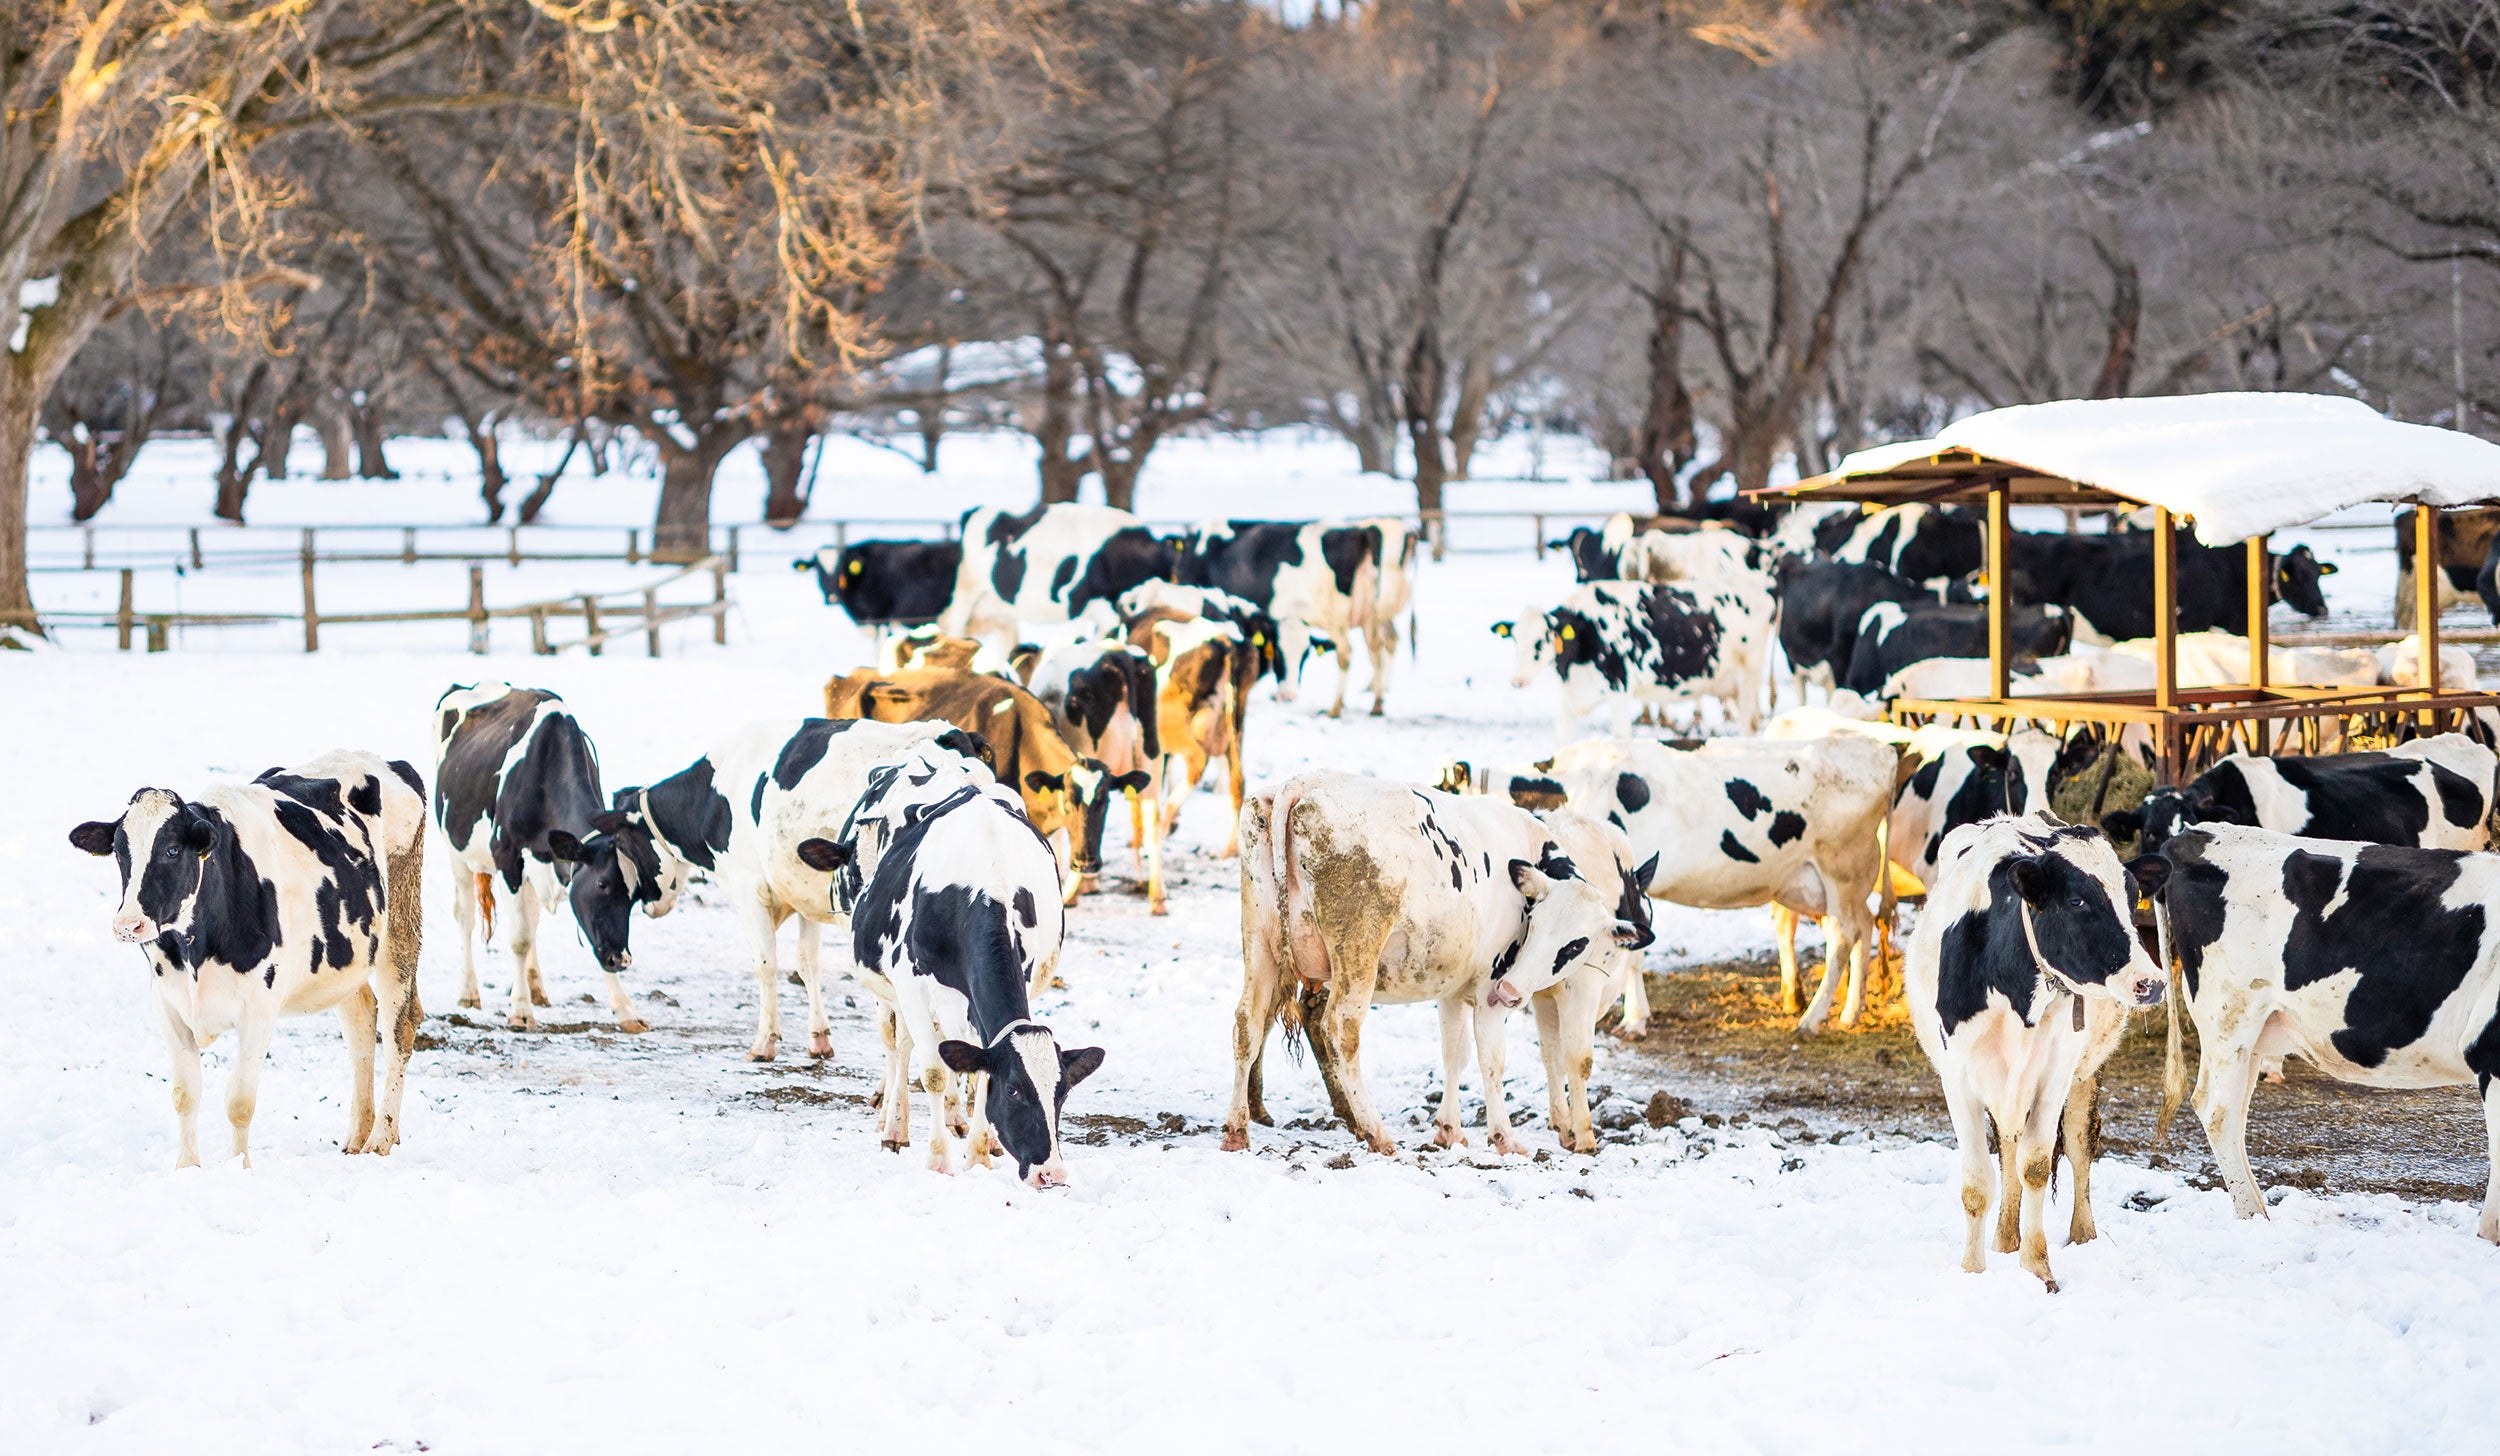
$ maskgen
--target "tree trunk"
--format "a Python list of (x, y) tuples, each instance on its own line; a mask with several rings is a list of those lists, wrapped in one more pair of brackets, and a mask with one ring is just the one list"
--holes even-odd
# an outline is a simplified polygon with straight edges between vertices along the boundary
[(1482, 435), (1493, 376), (1489, 358), (1483, 355), (1468, 357), (1462, 366), (1458, 395), (1449, 433), (1452, 477), (1463, 480), (1470, 477), (1473, 457)]
[(1105, 505), (1116, 509), (1133, 511), (1137, 477), (1142, 467), (1142, 458), (1130, 457), (1106, 457), (1099, 468), (1103, 484)]
[(82, 523), (91, 520), (110, 499), (111, 485), (105, 478), (99, 462), (102, 447), (92, 431), (54, 431), (54, 439), (70, 456), (71, 468), (69, 481), (73, 498), (72, 521)]
[(360, 403), (351, 403), (348, 414), (357, 456), (355, 473), (359, 478), (389, 480), (400, 478), (397, 472), (390, 467), (385, 457), (385, 441), (382, 431), (380, 409), (368, 399)]
[(1754, 411), (1737, 414), (1724, 456), (1739, 492), (1766, 486), (1783, 433), (1779, 419)]
[(1385, 433), (1366, 420), (1344, 433), (1357, 452), (1359, 472), (1366, 474), (1390, 474), (1393, 468), (1394, 446)]
[(251, 469), (240, 462), (240, 448), (250, 429), (248, 421), (238, 413), (224, 432), (220, 464), (215, 474), (216, 491), (212, 512), (217, 518), (241, 525)]
[(35, 629), (38, 625), (31, 596), (26, 557), (28, 493), (31, 457), (41, 416), (42, 392), (27, 388), (8, 359), (0, 359), (0, 624)]
[(655, 520), (653, 560), (669, 562), (697, 561), (709, 552), (709, 511), (718, 464), (745, 436), (726, 428), (712, 436), (698, 436), (692, 449), (679, 445), (674, 435), (664, 428), (655, 431), (663, 466), (662, 488)]
[(321, 411), (316, 419), (323, 446), (324, 464), (321, 479), (325, 481), (344, 481), (354, 477), (352, 456), (353, 434), (344, 406), (334, 406)]
[(1696, 452), (1693, 400), (1682, 379), (1681, 333), (1683, 322), (1680, 293), (1684, 262), (1684, 250), (1677, 248), (1672, 265), (1663, 272), (1658, 291), (1651, 296), (1652, 328), (1648, 344), (1649, 390), (1634, 449), (1639, 468), (1649, 477), (1658, 509), (1662, 514), (1680, 513), (1690, 508), (1690, 494), (1680, 479)]
[(947, 400), (953, 343), (940, 344), (932, 392), (919, 411), (918, 429), (922, 444), (921, 468), (925, 474), (934, 474), (938, 469), (940, 444), (945, 427), (944, 414)]
[(778, 530), (788, 530), (800, 521), (808, 504), (801, 492), (812, 428), (804, 423), (784, 424), (768, 432), (760, 455), (768, 487), (763, 513), (766, 525)]
[(510, 482), (500, 463), (500, 443), (496, 418), (490, 413), (482, 425), (464, 425), (465, 432), (479, 461), (481, 498), (487, 509), (487, 523), (499, 523), (504, 513), (502, 495)]
[(1039, 467), (1043, 504), (1074, 502), (1088, 469), (1088, 458), (1070, 455), (1077, 424), (1079, 374), (1071, 349), (1046, 337), (1043, 394), (1040, 418), (1033, 432), (1040, 448)]
[(272, 411), (265, 430), (260, 438), (260, 471), (263, 477), (273, 482), (288, 479), (287, 465), (294, 431), (304, 412), (300, 404), (282, 397)]

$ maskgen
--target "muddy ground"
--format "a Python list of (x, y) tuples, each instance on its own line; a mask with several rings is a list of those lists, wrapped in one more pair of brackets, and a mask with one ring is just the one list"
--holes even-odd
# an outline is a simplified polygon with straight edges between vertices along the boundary
[[(1600, 1068), (1618, 1121), (1663, 1090), (1701, 1116), (1780, 1124), (1791, 1141), (1878, 1132), (1947, 1140), (1951, 1132), (1938, 1086), (1897, 995), (1871, 1010), (1859, 1029), (1801, 1038), (1779, 1008), (1776, 968), (1768, 961), (1713, 964), (1648, 978), (1654, 1015), (1643, 1041), (1614, 1040), (1615, 1055)], [(2260, 1083), (2252, 1108), (2248, 1151), (2262, 1185), (2481, 1202), (2488, 1172), (2485, 1125), (2473, 1087), (2396, 1091), (2347, 1086), (2291, 1060), (2283, 1084)], [(2165, 1149), (2153, 1146), (2166, 1031), (2161, 1012), (2139, 1015), (2101, 1078), (2103, 1154), (2186, 1170), (2200, 1185), (2220, 1186), (2201, 1129), (2190, 1109), (2182, 1109)], [(2191, 1078), (2195, 1048), (2193, 1025), (2185, 1029)]]

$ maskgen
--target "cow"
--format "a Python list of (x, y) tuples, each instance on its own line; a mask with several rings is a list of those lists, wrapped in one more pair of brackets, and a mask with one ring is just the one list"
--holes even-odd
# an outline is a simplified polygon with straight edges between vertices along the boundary
[[(1889, 679), (1913, 664), (1937, 658), (1987, 658), (1989, 651), (1988, 607), (1980, 605), (1878, 602), (1861, 615), (1847, 668), (1840, 675), (1841, 687), (1862, 695), (1881, 696)], [(2063, 607), (2021, 607), (2008, 612), (2006, 647), (2010, 661), (2051, 656), (2064, 652), (2071, 642), (2073, 620)]]
[[(156, 982), (160, 1024), (171, 1058), (171, 1093), (178, 1126), (178, 1168), (199, 1165), (196, 1111), (201, 1095), (200, 1049), (231, 1029), (238, 1039), (225, 1099), (234, 1156), (249, 1166), (249, 1135), (260, 1076), (278, 1017), (334, 1010), (344, 1030), (350, 1066), (346, 1152), (387, 1155), (397, 1143), (405, 1074), (422, 1014), (418, 997), (426, 795), (413, 765), (365, 753), (339, 750), (292, 769), (270, 769), (248, 784), (215, 785), (191, 800), (161, 788), (141, 788), (115, 820), (82, 822), (68, 836), (75, 849), (116, 860), (123, 887), (110, 927), (117, 940), (142, 946)], [(378, 1030), (384, 1035), (384, 1076), (378, 1108), (372, 1081)]]
[(1400, 517), (1380, 517), (1357, 520), (1353, 526), (1377, 532), (1379, 541), (1376, 592), (1366, 631), (1366, 648), (1373, 676), (1370, 688), (1376, 698), (1386, 696), (1389, 667), (1401, 639), (1397, 619), (1400, 613), (1408, 614), (1407, 643), (1411, 657), (1417, 649), (1413, 599), (1423, 540), (1422, 534)]
[(1777, 604), (1767, 586), (1755, 579), (1728, 579), (1688, 586), (1598, 582), (1583, 586), (1555, 610), (1494, 624), (1493, 632), (1515, 642), (1514, 687), (1528, 687), (1542, 669), (1550, 669), (1562, 683), (1556, 742), (1567, 742), (1574, 726), (1602, 702), (1611, 700), (1615, 737), (1629, 737), (1634, 700), (1660, 705), (1704, 696), (1720, 699), (1740, 733), (1750, 733), (1759, 720)]
[[(1157, 581), (1145, 583), (1122, 596), (1118, 605), (1122, 626), (1132, 634), (1147, 620), (1186, 620), (1200, 618), (1234, 625), (1251, 650), (1260, 673), (1282, 682), (1287, 674), (1276, 619), (1263, 608), (1220, 590)], [(1382, 600), (1392, 600), (1392, 594), (1384, 584)]]
[[(1646, 893), (1673, 903), (1719, 910), (1770, 904), (1775, 910), (1784, 1011), (1800, 1015), (1799, 1031), (1818, 1033), (1828, 1018), (1845, 971), (1850, 984), (1840, 1024), (1854, 1027), (1863, 1012), (1873, 921), (1867, 902), (1877, 892), (1886, 860), (1883, 834), (1900, 756), (1894, 747), (1859, 734), (1796, 741), (1700, 740), (1685, 748), (1647, 741), (1587, 740), (1564, 747), (1540, 771), (1510, 775), (1503, 785), (1516, 805), (1564, 807), (1623, 829), (1635, 858), (1655, 858)], [(1824, 919), (1827, 949), (1822, 983), (1810, 1006), (1801, 1004), (1794, 932), (1799, 915)], [(1626, 1006), (1628, 1023), (1646, 1011), (1645, 999)]]
[(879, 723), (814, 718), (765, 720), (746, 724), (684, 770), (645, 787), (619, 789), (611, 812), (593, 821), (594, 837), (583, 844), (573, 892), (576, 917), (620, 919), (639, 898), (675, 895), (695, 869), (710, 874), (745, 928), (760, 999), (758, 1029), (746, 1059), (775, 1061), (781, 1033), (775, 938), (784, 921), (799, 917), (795, 966), (808, 999), (811, 1057), (830, 1057), (833, 1048), (819, 977), (817, 926), (845, 920), (821, 873), (796, 857), (799, 842), (838, 833), (867, 789), (872, 769), (915, 751), (940, 762), (956, 757), (978, 763), (988, 747), (973, 735), (944, 722)]
[(1748, 575), (1763, 570), (1769, 555), (1766, 547), (1737, 532), (1722, 528), (1685, 533), (1646, 532), (1636, 539), (1640, 579), (1655, 583), (1678, 581), (1706, 581), (1724, 577)]
[[(1877, 510), (1850, 521), (1844, 534), (1836, 522), (1816, 533), (1817, 544), (1839, 563), (1876, 566), (1905, 579), (1960, 578), (1982, 570), (1985, 560), (1985, 531), (1979, 516), (1958, 507), (1916, 503)], [(1830, 546), (1822, 543), (1836, 534), (1840, 538)]]
[(1020, 623), (1053, 624), (1075, 620), (1092, 602), (1116, 603), (1120, 595), (1145, 581), (1173, 576), (1174, 547), (1153, 535), (1137, 517), (1123, 510), (1071, 503), (1045, 504), (1019, 516), (989, 506), (968, 511), (960, 524), (963, 552), (951, 598), (937, 622), (948, 636), (1012, 636)]
[[(2500, 571), (2500, 506), (2443, 510), (2438, 515), (2439, 605), (2442, 611), (2478, 597), (2493, 610), (2495, 624), (2500, 626), (2500, 581), (2495, 581), (2495, 573)], [(2393, 523), (2398, 570), (2394, 615), (2398, 630), (2413, 630), (2416, 598), (2414, 555), (2417, 528), (2412, 507), (2396, 512)]]
[(1151, 777), (1140, 769), (1114, 775), (1098, 760), (1080, 756), (1062, 736), (1049, 709), (1027, 689), (1002, 679), (964, 673), (921, 671), (880, 675), (862, 671), (828, 681), (825, 690), (826, 716), (831, 719), (868, 718), (887, 723), (930, 722), (951, 724), (986, 741), (1000, 780), (1022, 794), (1028, 816), (1047, 838), (1065, 830), (1063, 902), (1070, 903), (1093, 884), (1101, 869), (1101, 844), (1109, 800), (1114, 794), (1151, 787)]
[(2462, 733), (2401, 742), (2387, 751), (2312, 756), (2265, 757), (2236, 752), (2215, 763), (2187, 785), (2156, 787), (2139, 808), (2105, 814), (2100, 825), (2115, 841), (2136, 841), (2139, 852), (2157, 852), (2173, 836), (2196, 824), (2238, 824), (2304, 837), (2453, 850), (2485, 849), (2500, 757)]
[(1654, 938), (1639, 881), (1619, 832), (1590, 824), (1608, 838), (1607, 862), (1583, 864), (1564, 854), (1546, 821), (1488, 797), (1466, 797), (1323, 770), (1298, 776), (1246, 803), (1241, 834), (1245, 981), (1234, 1029), (1235, 1081), (1223, 1131), (1224, 1149), (1244, 1150), (1263, 1044), (1281, 1013), (1289, 1040), (1307, 1035), (1334, 1110), (1370, 1149), (1388, 1155), (1396, 1150), (1367, 1091), (1358, 1062), (1361, 1024), (1370, 1005), (1438, 1001), (1441, 1008), (1445, 1080), (1433, 1144), (1463, 1147), (1457, 1087), (1473, 1029), (1491, 1145), (1502, 1153), (1525, 1152), (1512, 1133), (1502, 1085), (1501, 1023), (1507, 1009), (1586, 966), (1611, 974), (1618, 948), (1640, 949)]
[[(2154, 634), (2153, 538), (2150, 532), (2130, 530), (2103, 534), (2009, 533), (2012, 600), (2019, 605), (2064, 605), (2106, 641), (2148, 638)], [(2205, 547), (2182, 527), (2176, 540), (2178, 631), (2195, 632), (2217, 628), (2243, 635), (2247, 632), (2247, 555), (2243, 546)], [(2274, 599), (2313, 619), (2328, 614), (2321, 578), (2337, 573), (2333, 563), (2320, 563), (2306, 545), (2271, 555)]]
[(1162, 872), (1161, 839), (1167, 823), (1163, 808), (1162, 752), (1157, 665), (1143, 649), (1123, 643), (1096, 641), (1058, 649), (1036, 663), (1026, 686), (1052, 714), (1054, 725), (1072, 752), (1113, 774), (1143, 776), (1144, 786), (1126, 791), (1131, 805), (1132, 845), (1147, 872), (1150, 914), (1168, 914)]
[[(2167, 953), (2175, 955), (2184, 1010), (2198, 1029), (2199, 1053), (2193, 1101), (2237, 1216), (2249, 1219), (2267, 1212), (2246, 1154), (2247, 1114), (2260, 1066), (2296, 1055), (2338, 1081), (2370, 1086), (2416, 1088), (2476, 1083), (2484, 1111), (2493, 1169), (2478, 1227), (2480, 1238), (2500, 1244), (2500, 949), (2500, 855), (2307, 838), (2219, 822), (2181, 832), (2128, 866), (2156, 907)], [(2161, 1122), (2165, 1130), (2184, 1083), (2177, 1001), (2173, 1001)]]
[(1830, 557), (1831, 553), (1848, 540), (1866, 513), (1856, 504), (1803, 502), (1788, 510), (1763, 539), (1772, 569), (1778, 570), (1795, 561)]
[[(909, 1065), (933, 1104), (928, 1166), (939, 1172), (954, 1172), (950, 1129), (961, 1129), (968, 1102), (970, 1162), (987, 1167), (992, 1128), (1024, 1181), (1038, 1189), (1066, 1184), (1059, 1127), (1067, 1094), (1103, 1063), (1101, 1047), (1062, 1050), (1048, 1027), (1033, 1019), (1029, 999), (1048, 983), (1064, 934), (1055, 859), (1012, 792), (995, 785), (958, 787), (935, 803), (918, 803), (891, 835), (851, 906), (855, 974), (897, 1018), (893, 1062)], [(909, 1138), (908, 1086), (888, 1072), (887, 1141), (896, 1146)], [(847, 856), (838, 842), (818, 838), (800, 844), (800, 857), (819, 870), (838, 871)], [(969, 1079), (960, 1098), (953, 1078)]]
[(1242, 640), (1240, 628), (1224, 621), (1142, 621), (1131, 631), (1131, 644), (1154, 664), (1157, 735), (1164, 761), (1159, 775), (1164, 835), (1177, 825), (1185, 801), (1215, 758), (1226, 760), (1233, 827), (1220, 857), (1231, 858), (1239, 851), (1238, 824), (1244, 797), (1244, 749), (1248, 694), (1260, 671), (1256, 650)]
[(1375, 653), (1372, 715), (1384, 713), (1386, 670), (1377, 659), (1380, 641), (1372, 617), (1380, 602), (1383, 538), (1380, 528), (1323, 522), (1302, 523), (1237, 520), (1202, 524), (1181, 539), (1173, 580), (1182, 585), (1216, 588), (1270, 613), (1277, 624), (1286, 676), (1279, 682), (1278, 695), (1288, 702), (1297, 696), (1308, 654), (1322, 641), (1336, 658), (1340, 678), (1329, 716), (1341, 716), (1353, 662), (1352, 644), (1357, 634), (1366, 638)]
[(2073, 1242), (2094, 1237), (2089, 1207), (2093, 1078), (2121, 1037), (2129, 1010), (2159, 1001), (2167, 979), (2146, 953), (2132, 922), (2134, 891), (2111, 845), (2096, 830), (2037, 814), (1994, 818), (1956, 829), (1947, 837), (1905, 960), (1905, 991), (1916, 1037), (1941, 1079), (1961, 1159), (1960, 1200), (1966, 1217), (1963, 1267), (1974, 1274), (1986, 1270), (1983, 1228), (1990, 1204), (1989, 1125), (1993, 1122), (2001, 1172), (1997, 1248), (2020, 1252), (2021, 1264), (2052, 1292), (2058, 1288), (2046, 1254), (2045, 1203), (2061, 1132), (2074, 1184)]
[(1861, 620), (1869, 609), (1883, 602), (1907, 606), (1926, 599), (1920, 587), (1882, 568), (1810, 558), (1792, 558), (1781, 564), (1777, 579), (1780, 645), (1801, 694), (1809, 681), (1833, 689), (1850, 665)]
[(840, 605), (856, 624), (869, 629), (933, 624), (945, 611), (954, 594), (964, 552), (962, 542), (874, 540), (838, 548), (829, 546), (793, 562), (794, 570), (813, 570), (827, 605)]
[[(590, 820), (608, 811), (594, 747), (558, 694), (490, 683), (447, 690), (435, 704), (436, 752), (434, 820), (453, 871), (453, 910), (462, 934), (462, 1007), (481, 1006), (473, 937), (481, 915), (491, 940), (497, 879), (516, 906), (510, 945), (517, 964), (507, 1024), (513, 1030), (536, 1030), (534, 1006), (547, 1004), (540, 975), (538, 921), (570, 884), (581, 841), (593, 833)], [(606, 978), (610, 1009), (620, 1030), (631, 1034), (649, 1030), (624, 987), (622, 973), (631, 964), (623, 919), (612, 924), (582, 925)]]

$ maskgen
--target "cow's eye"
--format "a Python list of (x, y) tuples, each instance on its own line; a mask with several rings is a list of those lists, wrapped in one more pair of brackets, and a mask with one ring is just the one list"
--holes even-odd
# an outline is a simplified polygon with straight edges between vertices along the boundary
[(2069, 898), (2067, 908), (2074, 910), (2083, 910), (2087, 908), (2084, 900), (2080, 896)]

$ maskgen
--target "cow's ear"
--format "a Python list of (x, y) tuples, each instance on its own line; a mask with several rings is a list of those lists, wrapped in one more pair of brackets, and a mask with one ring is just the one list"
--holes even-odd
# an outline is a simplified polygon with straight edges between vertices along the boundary
[(93, 856), (110, 856), (119, 821), (90, 821), (79, 825), (70, 832), (69, 841), (75, 847)]
[(1030, 791), (1035, 793), (1065, 789), (1065, 782), (1062, 776), (1048, 773), (1038, 770), (1027, 771), (1024, 777), (1024, 785)]
[(1497, 637), (1508, 639), (1514, 635), (1515, 623), (1508, 621), (1498, 621), (1492, 625), (1491, 632)]
[(550, 831), (547, 837), (549, 853), (558, 861), (582, 862), (585, 858), (584, 846), (575, 836), (560, 830)]
[(2334, 562), (2321, 560), (2317, 564), (2318, 575), (2325, 576), (2338, 574), (2339, 568)]
[(1655, 940), (1654, 932), (1650, 927), (1631, 920), (1618, 920), (1614, 925), (1612, 936), (1615, 945), (1629, 949), (1644, 949)]
[(1099, 1069), (1105, 1058), (1105, 1051), (1098, 1046), (1061, 1051), (1062, 1091), (1071, 1090)]
[(2171, 869), (2169, 860), (2157, 853), (2138, 856), (2126, 864), (2125, 868), (2138, 892), (2148, 898), (2158, 896), (2166, 885)]
[(1152, 782), (1150, 774), (1143, 770), (1135, 770), (1112, 778), (1108, 782), (1109, 789), (1117, 791), (1127, 791), (1132, 790), (1142, 792), (1148, 788)]
[(184, 818), (180, 837), (183, 844), (204, 857), (216, 841), (216, 827), (210, 820), (202, 816), (189, 815)]
[(2141, 834), (2146, 816), (2138, 810), (2121, 810), (2104, 814), (2100, 821), (2101, 830), (2113, 840), (2130, 840)]
[(992, 1070), (989, 1054), (984, 1048), (969, 1042), (951, 1039), (942, 1042), (938, 1050), (940, 1058), (948, 1068), (959, 1074), (968, 1075)]
[(611, 834), (621, 832), (631, 824), (632, 820), (630, 813), (620, 810), (610, 810), (592, 814), (587, 820), (587, 825), (593, 832)]
[(830, 873), (849, 863), (852, 857), (851, 850), (836, 842), (819, 837), (803, 840), (796, 847), (795, 853), (802, 863), (815, 870)]
[(1649, 891), (1660, 864), (1660, 854), (1654, 853), (1635, 872), (1634, 879), (1641, 892), (1645, 894)]
[(817, 563), (814, 557), (803, 557), (792, 561), (792, 568), (796, 571), (808, 571), (817, 568)]
[(2028, 856), (2013, 859), (2009, 866), (2014, 887), (2025, 903), (2036, 909), (2046, 905), (2055, 895), (2055, 888), (2048, 874), (2044, 856)]
[(1513, 859), (1508, 862), (1508, 869), (1511, 880), (1515, 887), (1532, 900), (1543, 898), (1551, 890), (1551, 882), (1532, 862), (1522, 859)]
[(934, 741), (937, 746), (974, 760), (995, 771), (994, 752), (988, 740), (983, 735), (956, 727), (943, 733)]

